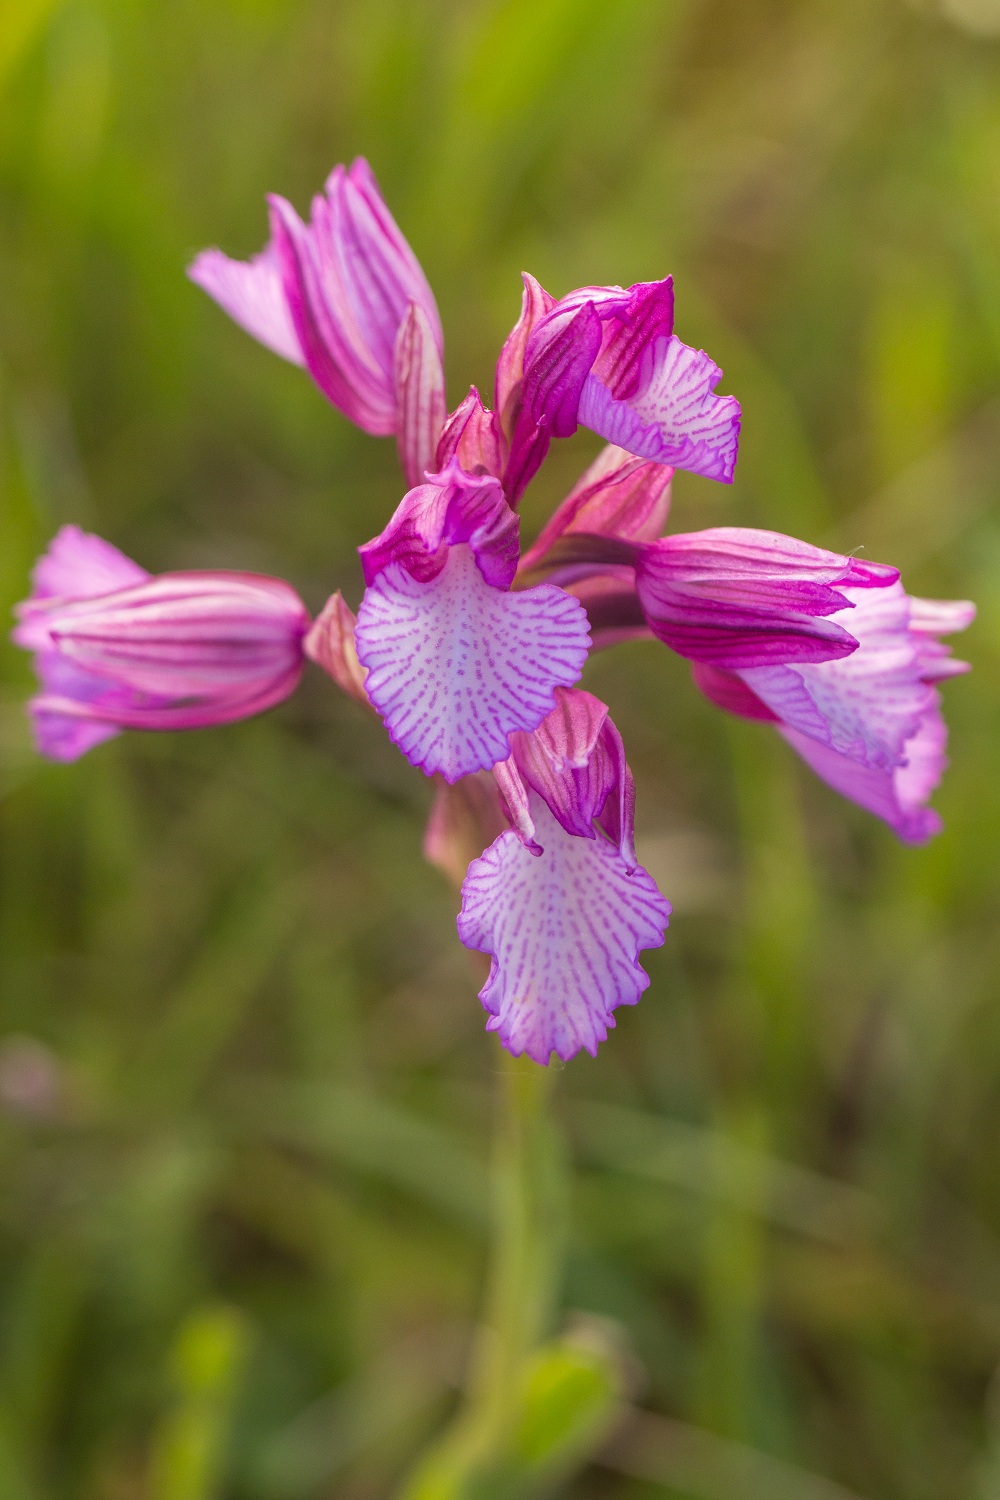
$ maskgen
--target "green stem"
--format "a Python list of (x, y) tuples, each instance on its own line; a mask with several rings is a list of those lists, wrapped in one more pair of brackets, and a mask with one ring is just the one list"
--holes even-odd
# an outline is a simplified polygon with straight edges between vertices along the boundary
[(402, 1500), (465, 1500), (488, 1491), (490, 1470), (502, 1465), (516, 1412), (520, 1377), (526, 1361), (547, 1334), (558, 1288), (564, 1237), (566, 1197), (562, 1149), (547, 1106), (553, 1083), (553, 1072), (524, 1058), (512, 1059), (504, 1053), (501, 1074), (502, 1103), (499, 1115), (494, 1162), (494, 1243), (483, 1317), (473, 1349), (465, 1400), (449, 1429), (421, 1461), (402, 1489)]

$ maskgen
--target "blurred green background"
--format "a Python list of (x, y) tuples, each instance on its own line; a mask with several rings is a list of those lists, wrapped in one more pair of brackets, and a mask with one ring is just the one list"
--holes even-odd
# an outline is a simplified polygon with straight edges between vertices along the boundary
[[(996, 1500), (1000, 1495), (1000, 940), (996, 918), (1000, 871), (1000, 2), (987, 0), (0, 0), (0, 587), (5, 609), (26, 594), (29, 565), (61, 522), (99, 531), (149, 568), (241, 566), (289, 577), (315, 609), (336, 586), (356, 606), (362, 585), (354, 547), (381, 528), (402, 492), (392, 445), (354, 431), (299, 372), (253, 344), (183, 277), (202, 245), (249, 255), (265, 238), (264, 192), (278, 190), (304, 210), (332, 164), (364, 152), (436, 289), (446, 331), (451, 404), (475, 381), (488, 393), (495, 352), (518, 311), (522, 267), (551, 289), (676, 275), (679, 335), (713, 353), (744, 410), (743, 454), (732, 490), (680, 474), (674, 525), (760, 524), (899, 564), (913, 593), (976, 598), (982, 613), (960, 648), (976, 671), (946, 688), (953, 763), (938, 801), (947, 831), (917, 852), (815, 781), (767, 727), (726, 720), (693, 691), (684, 663), (643, 642), (593, 660), (584, 681), (611, 704), (637, 776), (640, 853), (676, 906), (666, 946), (646, 958), (653, 986), (600, 1051), (560, 1073), (557, 1106), (575, 1160), (564, 1314), (620, 1341), (634, 1403), (645, 1411), (570, 1482), (572, 1495), (643, 1500)], [(118, 739), (66, 768), (33, 757), (24, 720), (30, 664), (6, 643), (0, 736), (0, 1498), (7, 1500), (362, 1500), (386, 1495), (454, 1404), (486, 1260), (487, 1168), (498, 1056), (476, 996), (479, 974), (454, 933), (455, 895), (419, 855), (429, 790), (368, 716), (316, 672), (279, 712), (225, 730)], [(586, 433), (558, 447), (525, 503), (529, 536), (599, 445)]]

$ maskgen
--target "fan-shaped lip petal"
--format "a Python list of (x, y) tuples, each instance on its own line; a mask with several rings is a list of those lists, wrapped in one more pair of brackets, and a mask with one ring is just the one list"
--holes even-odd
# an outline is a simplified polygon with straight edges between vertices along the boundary
[(854, 609), (842, 612), (860, 642), (857, 651), (841, 659), (818, 663), (777, 664), (729, 672), (696, 661), (693, 670), (696, 683), (715, 704), (743, 717), (770, 720), (809, 766), (833, 788), (888, 823), (905, 842), (922, 843), (941, 828), (939, 816), (925, 805), (945, 769), (946, 728), (940, 710), (940, 696), (931, 684), (965, 664), (952, 662), (938, 635), (967, 627), (975, 612), (965, 601), (926, 601), (909, 598), (898, 579), (882, 587), (854, 584), (845, 591)]
[(247, 262), (232, 259), (215, 247), (199, 253), (188, 269), (188, 278), (203, 290), (242, 328), (259, 342), (280, 356), (299, 366), (305, 365), (305, 361), (284, 291), (281, 268), (274, 244), (270, 241), (260, 253)]
[(490, 474), (470, 475), (454, 459), (446, 468), (406, 494), (382, 534), (359, 549), (366, 583), (370, 586), (384, 569), (398, 563), (416, 580), (428, 583), (445, 568), (450, 548), (464, 543), (469, 545), (485, 581), (496, 588), (508, 589), (516, 572), (519, 549), (519, 521), (507, 504), (500, 483)]
[(578, 680), (590, 643), (585, 612), (575, 599), (550, 584), (515, 593), (490, 584), (471, 545), (459, 542), (446, 548), (442, 566), (419, 575), (399, 562), (383, 564), (369, 586), (359, 612), (356, 639), (359, 662), (367, 669), (366, 690), (394, 741), (411, 762), (430, 774), (441, 773), (449, 782), (478, 769), (488, 769), (508, 756), (510, 734), (535, 728), (554, 705), (554, 690)]
[(703, 351), (695, 351), (674, 336), (659, 335), (643, 350), (638, 376), (625, 398), (605, 384), (596, 370), (587, 377), (581, 391), (578, 415), (581, 424), (639, 457), (680, 468), (726, 483), (733, 481), (742, 414), (737, 399), (714, 394), (723, 372)]
[(970, 601), (954, 600), (932, 600), (908, 595), (910, 607), (910, 629), (921, 634), (935, 637), (965, 631), (976, 619), (976, 605)]
[(650, 982), (638, 961), (641, 951), (662, 945), (671, 909), (646, 871), (637, 866), (629, 872), (619, 851), (608, 840), (579, 838), (563, 829), (542, 798), (532, 791), (530, 812), (544, 852), (534, 857), (512, 832), (504, 833), (470, 866), (464, 883), (458, 929), (465, 946), (491, 955), (491, 972), (479, 997), (490, 1016), (487, 1026), (515, 1056), (524, 1053), (545, 1066), (554, 1053), (566, 1062), (582, 1049), (593, 1055), (614, 1024), (615, 1007), (636, 1003)]

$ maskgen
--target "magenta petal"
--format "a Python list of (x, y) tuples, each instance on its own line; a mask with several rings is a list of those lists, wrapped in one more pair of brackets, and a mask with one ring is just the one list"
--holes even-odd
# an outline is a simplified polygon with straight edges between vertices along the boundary
[(442, 431), (436, 454), (436, 467), (441, 471), (454, 461), (469, 475), (487, 474), (502, 479), (503, 466), (502, 453), (502, 435), (495, 414), (484, 407), (477, 388), (473, 386), (465, 399), (449, 416)]
[(584, 303), (581, 307), (547, 317), (533, 332), (527, 346), (520, 408), (512, 433), (503, 484), (511, 505), (516, 503), (545, 458), (552, 437), (569, 437), (578, 427), (577, 413), (582, 386), (601, 347), (602, 324), (591, 302)]
[(65, 525), (56, 534), (45, 553), (36, 564), (32, 575), (33, 587), (32, 598), (39, 599), (59, 596), (69, 599), (91, 597), (142, 582), (149, 577), (148, 573), (111, 544), (96, 535), (82, 532), (76, 525)]
[(309, 622), (304, 606), (287, 583), (257, 575), (206, 572), (166, 574), (89, 598), (35, 598), (19, 606), (14, 640), (34, 652), (43, 691), (30, 702), (40, 749), (59, 758), (73, 758), (105, 735), (73, 728), (66, 720), (80, 719), (120, 728), (156, 730), (190, 728), (223, 723), (261, 712), (292, 692), (302, 669), (302, 639)]
[(523, 555), (520, 566), (522, 572), (544, 565), (546, 553), (562, 536), (583, 533), (637, 541), (651, 541), (661, 536), (669, 514), (672, 467), (635, 459), (624, 450), (609, 443), (589, 467), (554, 513), (531, 548)]
[(441, 356), (427, 315), (417, 303), (411, 303), (396, 338), (393, 369), (396, 400), (396, 434), (400, 463), (409, 485), (417, 485), (428, 470), (436, 467), (436, 452), (446, 413), (445, 379)]
[(660, 281), (636, 284), (628, 289), (623, 303), (620, 288), (604, 288), (604, 299), (597, 304), (605, 323), (601, 352), (594, 366), (594, 374), (617, 400), (626, 400), (635, 395), (640, 383), (646, 351), (660, 338), (669, 338), (673, 331), (674, 299), (672, 277)]
[(348, 314), (341, 288), (331, 268), (329, 246), (321, 243), (313, 227), (304, 225), (290, 204), (275, 194), (269, 198), (272, 239), (280, 265), (285, 296), (307, 368), (322, 392), (347, 418), (374, 436), (390, 435), (395, 431), (396, 410), (391, 363), (387, 369), (378, 364)]
[(495, 402), (502, 429), (508, 439), (512, 436), (521, 406), (525, 353), (528, 342), (536, 326), (555, 306), (554, 300), (530, 273), (522, 273), (523, 290), (520, 317), (504, 344), (497, 362), (495, 380)]
[(366, 675), (357, 658), (355, 642), (356, 617), (346, 603), (338, 589), (329, 599), (304, 638), (303, 647), (306, 656), (324, 670), (342, 690), (364, 705), (370, 707), (364, 684)]
[(391, 737), (411, 762), (430, 774), (439, 772), (449, 781), (507, 758), (510, 734), (519, 729), (532, 730), (553, 707), (555, 687), (572, 685), (580, 675), (589, 644), (586, 616), (578, 602), (550, 584), (511, 594), (486, 582), (469, 545), (451, 545), (443, 569), (426, 581), (419, 581), (397, 562), (383, 569), (368, 588), (359, 612), (356, 639), (359, 660), (368, 671), (365, 690), (384, 720)]
[(279, 580), (244, 574), (176, 573), (162, 575), (135, 587), (96, 599), (70, 603), (49, 613), (48, 633), (59, 654), (85, 671), (125, 684), (134, 691), (175, 699), (198, 700), (284, 674), (301, 663), (301, 640), (309, 621), (295, 592)]
[[(619, 731), (609, 717), (607, 706), (585, 690), (557, 688), (554, 707), (539, 727), (529, 734), (519, 733), (512, 738), (512, 759), (522, 781), (542, 798), (564, 829), (575, 836), (594, 838), (597, 821), (617, 845), (628, 870), (635, 868), (634, 833), (634, 784)], [(518, 816), (511, 820), (529, 849), (535, 845), (534, 829), (529, 832), (526, 816), (527, 792), (514, 802)], [(498, 775), (508, 806), (513, 805), (510, 790)]]
[(305, 362), (285, 296), (279, 260), (271, 243), (249, 262), (233, 260), (217, 249), (207, 249), (198, 255), (188, 270), (189, 279), (204, 290), (230, 317), (255, 339), (285, 359), (302, 366)]
[(513, 1055), (525, 1054), (545, 1065), (553, 1052), (566, 1061), (583, 1048), (593, 1055), (614, 1023), (614, 1008), (637, 1003), (650, 981), (638, 961), (639, 952), (662, 945), (671, 909), (646, 871), (639, 866), (629, 873), (618, 850), (606, 840), (574, 837), (560, 826), (540, 797), (532, 797), (532, 815), (544, 852), (534, 857), (512, 832), (504, 833), (468, 868), (457, 929), (465, 946), (491, 955), (491, 973), (479, 996), (491, 1019), (486, 1023)]
[(58, 761), (73, 761), (98, 744), (117, 735), (120, 731), (116, 723), (107, 719), (107, 712), (130, 701), (130, 694), (119, 686), (83, 670), (51, 648), (36, 653), (35, 667), (43, 690), (27, 704), (33, 727), (36, 747), (41, 754)]
[(861, 642), (858, 651), (838, 661), (744, 670), (741, 675), (752, 691), (770, 707), (784, 723), (863, 765), (889, 771), (905, 759), (904, 746), (916, 733), (934, 700), (934, 692), (923, 679), (924, 638), (910, 630), (910, 602), (900, 581), (878, 590), (845, 590), (855, 607), (838, 616)]
[(777, 723), (778, 717), (750, 688), (741, 676), (704, 662), (695, 661), (691, 663), (693, 681), (697, 687), (710, 702), (728, 712), (752, 721)]
[(552, 437), (567, 437), (577, 430), (581, 391), (601, 347), (602, 327), (600, 318), (592, 303), (587, 301), (574, 310), (550, 315), (531, 337), (527, 351), (523, 391), (524, 406), (534, 425), (544, 420)]
[(915, 735), (905, 746), (906, 764), (887, 770), (866, 766), (787, 726), (779, 726), (781, 734), (815, 772), (836, 791), (885, 821), (904, 842), (915, 844), (924, 843), (941, 829), (941, 820), (935, 810), (923, 805), (939, 782), (946, 764), (945, 750), (947, 731), (940, 713), (932, 706)]
[(425, 582), (437, 576), (446, 563), (449, 546), (469, 543), (485, 580), (494, 587), (508, 589), (516, 573), (519, 544), (519, 520), (505, 501), (499, 482), (490, 475), (469, 475), (454, 460), (444, 471), (428, 476), (427, 482), (407, 492), (381, 535), (359, 548), (366, 584), (372, 584), (380, 572), (391, 564), (402, 564), (416, 579)]
[(420, 306), (440, 354), (443, 349), (443, 335), (435, 299), (419, 262), (388, 209), (368, 162), (359, 156), (347, 171), (336, 167), (326, 184), (326, 200), (330, 210), (329, 228), (331, 259), (336, 268), (350, 316), (384, 370), (390, 369), (397, 330), (411, 303)]
[(578, 412), (579, 422), (636, 456), (683, 469), (724, 482), (731, 482), (737, 457), (741, 410), (734, 397), (718, 397), (712, 394), (723, 373), (707, 354), (684, 345), (676, 336), (658, 338), (644, 353), (642, 371), (635, 394), (619, 400), (595, 372), (584, 381)]
[[(852, 611), (844, 612), (847, 594), (832, 585), (852, 572), (852, 560), (775, 533), (739, 528), (712, 528), (702, 532), (670, 536), (638, 547), (636, 588), (652, 632), (679, 654), (729, 669), (756, 667), (785, 662), (824, 661), (854, 652), (858, 644), (850, 630)], [(823, 617), (839, 612), (846, 625)]]
[(338, 166), (327, 181), (325, 193), (314, 198), (309, 225), (304, 224), (288, 202), (274, 195), (269, 200), (273, 246), (289, 315), (308, 370), (329, 400), (351, 420), (373, 435), (392, 435), (397, 424), (396, 341), (411, 306), (419, 308), (423, 328), (440, 357), (442, 346), (440, 322), (433, 296), (416, 259), (385, 206), (367, 163), (360, 159), (348, 170)]
[(47, 707), (41, 699), (29, 703), (36, 750), (50, 760), (66, 763), (74, 761), (99, 744), (118, 736), (122, 731), (114, 724), (79, 716)]

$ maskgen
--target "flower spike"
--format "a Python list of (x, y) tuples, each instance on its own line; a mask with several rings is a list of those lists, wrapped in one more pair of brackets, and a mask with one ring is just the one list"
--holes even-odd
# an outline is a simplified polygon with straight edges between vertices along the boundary
[(280, 580), (246, 573), (180, 572), (151, 577), (108, 543), (68, 525), (60, 531), (36, 569), (33, 596), (18, 607), (14, 641), (32, 652), (43, 689), (30, 703), (39, 751), (57, 760), (72, 760), (125, 728), (156, 730), (183, 729), (222, 724), (262, 712), (286, 698), (296, 687), (303, 667), (302, 641), (310, 621), (295, 591)]

